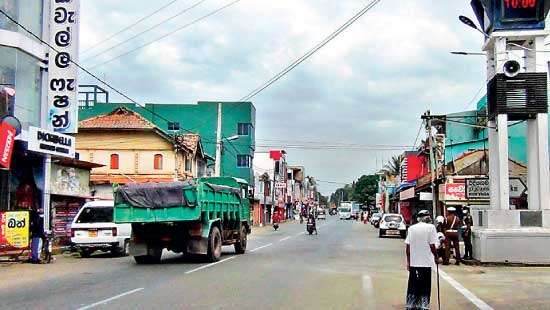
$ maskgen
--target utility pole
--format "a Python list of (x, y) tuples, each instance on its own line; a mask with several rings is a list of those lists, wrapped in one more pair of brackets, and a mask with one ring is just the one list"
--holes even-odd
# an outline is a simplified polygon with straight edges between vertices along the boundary
[[(272, 189), (272, 202), (270, 210), (270, 223), (274, 222), (273, 221), (273, 215), (275, 208), (274, 209), (275, 203), (275, 190), (276, 176), (277, 168), (276, 170), (277, 162), (278, 161), (274, 160), (273, 180)], [(281, 167), (279, 165), (279, 171)]]
[(436, 177), (436, 172), (437, 166), (435, 162), (434, 149), (434, 143), (432, 133), (432, 117), (429, 110), (425, 112), (422, 118), (426, 120), (426, 127), (428, 139), (429, 151), (430, 162), (431, 178), (432, 202), (432, 216), (435, 218), (437, 215), (437, 196), (435, 183)]
[(222, 141), (222, 103), (218, 103), (217, 108), (217, 122), (216, 143), (216, 148), (215, 169), (214, 176), (217, 177), (221, 176), (221, 160), (222, 146), (223, 148)]

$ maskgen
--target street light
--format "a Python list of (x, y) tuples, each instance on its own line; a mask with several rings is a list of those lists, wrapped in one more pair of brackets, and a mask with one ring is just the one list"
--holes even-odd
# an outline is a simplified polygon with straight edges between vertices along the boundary
[(486, 56), (486, 54), (481, 52), (473, 52), (455, 51), (451, 51), (450, 53), (454, 55), (474, 56)]
[(481, 33), (487, 38), (491, 37), (486, 33), (477, 27), (477, 25), (469, 18), (465, 16), (461, 15), (460, 14), (459, 19), (460, 21), (466, 25), (476, 30)]

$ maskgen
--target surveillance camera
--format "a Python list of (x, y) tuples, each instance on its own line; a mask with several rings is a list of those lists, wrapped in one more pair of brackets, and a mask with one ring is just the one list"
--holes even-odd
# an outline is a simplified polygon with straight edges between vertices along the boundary
[(509, 77), (513, 77), (517, 76), (520, 72), (521, 68), (521, 66), (519, 62), (515, 60), (509, 60), (504, 63), (503, 68), (504, 74)]

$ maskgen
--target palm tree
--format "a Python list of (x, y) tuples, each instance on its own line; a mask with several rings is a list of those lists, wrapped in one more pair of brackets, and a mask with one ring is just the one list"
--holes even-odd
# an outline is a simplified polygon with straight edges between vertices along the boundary
[(390, 161), (383, 167), (387, 169), (389, 175), (392, 176), (398, 176), (401, 172), (401, 166), (404, 158), (402, 154), (400, 155), (394, 155), (390, 160)]

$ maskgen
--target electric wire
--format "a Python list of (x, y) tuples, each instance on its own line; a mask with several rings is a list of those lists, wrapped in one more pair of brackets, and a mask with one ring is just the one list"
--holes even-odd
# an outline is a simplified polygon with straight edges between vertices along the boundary
[(379, 3), (382, 0), (373, 0), (350, 19), (347, 21), (318, 44), (311, 49), (273, 77), (263, 84), (261, 85), (239, 100), (237, 101), (248, 101), (267, 88), (284, 76), (304, 61), (306, 60), (331, 41), (355, 22)]
[(87, 54), (88, 53), (97, 47), (102, 45), (106, 42), (129, 29), (133, 27), (152, 16), (169, 6), (180, 0), (172, 0), (151, 13), (141, 18), (135, 22), (121, 29), (115, 33), (114, 33), (108, 37), (90, 47), (85, 51), (82, 52), (81, 55)]
[(105, 49), (86, 58), (82, 61), (87, 61), (109, 52), (117, 48), (122, 45), (135, 39), (142, 35), (151, 31), (172, 20), (186, 13), (206, 1), (207, 0), (199, 0), (190, 6), (170, 17), (165, 19), (158, 23), (120, 42), (108, 47)]
[(128, 51), (118, 55), (105, 61), (101, 62), (90, 67), (90, 69), (94, 69), (109, 63), (113, 62), (113, 61), (130, 54), (136, 51), (159, 41), (173, 34), (191, 26), (209, 17), (217, 14), (233, 5), (235, 5), (242, 0), (235, 0), (224, 5), (213, 11), (196, 19), (157, 38), (140, 45)]

